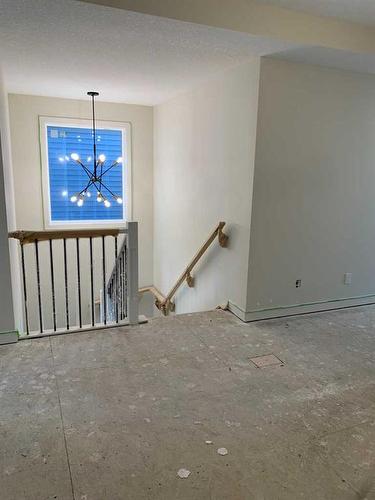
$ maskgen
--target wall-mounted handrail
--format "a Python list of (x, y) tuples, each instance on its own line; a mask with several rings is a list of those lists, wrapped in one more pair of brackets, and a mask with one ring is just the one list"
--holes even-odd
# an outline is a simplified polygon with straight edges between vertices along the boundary
[(148, 292), (149, 292), (153, 295), (157, 302), (156, 304), (158, 308), (159, 307), (158, 304), (163, 304), (161, 303), (165, 302), (165, 296), (161, 293), (159, 289), (154, 286), (149, 286), (147, 287), (143, 287), (139, 289), (139, 293), (142, 294)]
[(200, 248), (186, 267), (168, 294), (165, 297), (155, 286), (145, 287), (139, 290), (140, 293), (151, 292), (155, 298), (155, 304), (164, 315), (167, 315), (169, 311), (173, 311), (175, 307), (172, 300), (177, 291), (184, 282), (186, 281), (189, 287), (194, 287), (194, 279), (191, 274), (193, 269), (202, 257), (214, 240), (218, 237), (218, 240), (221, 247), (226, 247), (229, 237), (222, 231), (226, 223), (224, 222), (219, 222), (219, 223), (202, 246)]

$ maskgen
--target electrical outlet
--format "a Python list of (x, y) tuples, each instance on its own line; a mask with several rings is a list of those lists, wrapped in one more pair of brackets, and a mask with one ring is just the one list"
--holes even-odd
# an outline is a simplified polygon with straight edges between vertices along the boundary
[(301, 279), (297, 279), (295, 283), (296, 288), (300, 288), (302, 285), (302, 281)]
[(344, 283), (345, 285), (349, 285), (352, 284), (352, 273), (345, 273), (344, 276)]

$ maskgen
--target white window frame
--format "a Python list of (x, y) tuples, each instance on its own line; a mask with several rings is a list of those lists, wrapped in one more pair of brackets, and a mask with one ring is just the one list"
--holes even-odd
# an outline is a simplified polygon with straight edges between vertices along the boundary
[(122, 134), (122, 141), (123, 161), (122, 165), (123, 179), (123, 218), (120, 220), (116, 220), (56, 221), (51, 221), (51, 205), (50, 194), (48, 144), (47, 126), (63, 126), (81, 128), (92, 128), (92, 121), (89, 119), (81, 119), (58, 117), (39, 116), (39, 135), (41, 164), (42, 198), (44, 221), (44, 229), (64, 229), (125, 227), (127, 222), (132, 219), (132, 191), (131, 132), (131, 124), (128, 122), (121, 122), (100, 120), (96, 122), (97, 129), (104, 129), (121, 130)]

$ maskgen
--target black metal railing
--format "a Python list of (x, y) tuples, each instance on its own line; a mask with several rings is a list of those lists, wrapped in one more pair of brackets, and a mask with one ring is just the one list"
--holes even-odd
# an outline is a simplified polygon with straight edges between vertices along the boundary
[(119, 252), (118, 249), (117, 237), (115, 240), (114, 255), (115, 263), (106, 288), (107, 293), (106, 294), (109, 300), (110, 306), (109, 313), (112, 320), (116, 322), (125, 319), (127, 316), (128, 305), (126, 300), (127, 294), (127, 275), (126, 271), (127, 267), (127, 246), (125, 240), (122, 243)]

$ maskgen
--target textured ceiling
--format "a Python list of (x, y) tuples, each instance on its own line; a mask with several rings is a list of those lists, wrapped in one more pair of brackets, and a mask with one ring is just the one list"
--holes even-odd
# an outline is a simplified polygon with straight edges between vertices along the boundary
[(334, 68), (363, 73), (375, 74), (375, 55), (369, 54), (356, 54), (338, 50), (319, 47), (305, 47), (301, 48), (290, 49), (276, 54), (272, 54), (272, 57), (287, 60), (298, 63), (303, 63)]
[(293, 10), (301, 11), (310, 14), (320, 16), (333, 17), (340, 19), (372, 26), (375, 26), (375, 0), (256, 0), (256, 3), (273, 5)]
[(0, 0), (0, 64), (8, 92), (75, 98), (82, 98), (89, 89), (100, 90), (102, 100), (148, 104), (159, 103), (207, 78), (222, 69), (242, 62), (252, 55), (263, 55), (292, 48), (291, 44), (272, 41), (223, 29), (218, 29), (69, 0)]
[[(153, 105), (164, 101), (179, 93), (196, 85), (223, 69), (243, 62), (252, 55), (273, 55), (299, 62), (318, 64), (365, 72), (375, 73), (375, 56), (297, 45), (232, 31), (158, 17), (71, 0), (0, 0), (0, 67), (8, 92), (72, 98), (86, 98), (86, 91), (90, 89), (100, 90), (100, 100)], [(338, 15), (355, 20), (364, 19), (375, 24), (375, 0), (257, 0), (263, 3), (271, 3), (284, 7), (305, 9), (316, 14)]]

